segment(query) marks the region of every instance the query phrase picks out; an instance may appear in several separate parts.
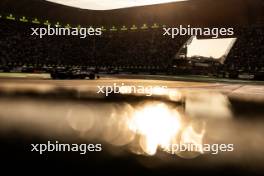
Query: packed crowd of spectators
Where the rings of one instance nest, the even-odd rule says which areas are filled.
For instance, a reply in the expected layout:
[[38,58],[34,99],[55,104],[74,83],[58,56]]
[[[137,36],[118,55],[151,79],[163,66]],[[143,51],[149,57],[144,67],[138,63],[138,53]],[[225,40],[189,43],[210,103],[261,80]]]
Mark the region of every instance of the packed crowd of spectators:
[[225,62],[226,65],[229,70],[239,70],[247,72],[253,72],[264,71],[264,28],[260,26],[251,26],[253,27],[249,27],[241,28],[238,32],[238,37],[236,42],[230,51],[227,58]]
[[102,67],[106,66],[119,67],[145,67],[165,69],[170,65],[174,56],[187,39],[187,37],[181,37],[173,39],[163,36],[163,31],[158,29],[127,31],[105,32],[100,36],[88,36],[87,38],[83,39],[77,36],[45,36],[41,39],[37,36],[31,36],[31,28],[33,24],[4,20],[0,20],[0,65],[13,64],[18,64],[22,65],[26,64],[39,65],[72,65],[93,66]]
[[[156,29],[128,31],[112,31],[103,32],[102,36],[92,36],[82,39],[78,36],[45,36],[40,39],[39,36],[31,36],[31,27],[43,27],[43,26],[20,22],[0,19],[0,66],[32,65],[41,67],[46,66],[75,66],[77,65],[91,67],[108,67],[125,69],[129,68],[154,69],[166,72],[172,66],[175,55],[187,40],[190,36],[181,36],[173,39],[162,35],[163,33],[162,29]],[[237,40],[228,55],[224,63],[225,72],[242,70],[242,72],[251,72],[251,73],[264,71],[264,28],[260,26],[242,27],[237,32]]]

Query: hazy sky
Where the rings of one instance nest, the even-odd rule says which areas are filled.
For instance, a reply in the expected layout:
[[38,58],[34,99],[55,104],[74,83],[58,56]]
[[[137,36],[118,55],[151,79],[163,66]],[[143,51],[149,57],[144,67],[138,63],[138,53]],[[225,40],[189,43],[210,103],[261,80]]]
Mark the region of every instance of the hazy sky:
[[154,4],[166,3],[168,2],[187,1],[185,0],[46,0],[49,1],[54,2],[65,5],[76,7],[84,9],[103,10],[115,9],[128,7],[139,6]]
[[232,46],[236,39],[235,38],[217,39],[207,39],[199,40],[195,38],[191,41],[193,42],[188,46],[188,50],[187,55],[188,57],[195,56],[201,56],[208,57],[219,58],[229,51],[231,46]]

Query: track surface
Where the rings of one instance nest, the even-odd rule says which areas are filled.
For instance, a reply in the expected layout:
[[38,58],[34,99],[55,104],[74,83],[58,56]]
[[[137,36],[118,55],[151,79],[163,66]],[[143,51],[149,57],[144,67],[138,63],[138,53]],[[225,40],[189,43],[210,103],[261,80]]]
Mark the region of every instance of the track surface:
[[179,89],[191,91],[216,91],[228,94],[230,96],[237,96],[263,101],[264,99],[264,86],[263,82],[256,82],[244,81],[216,79],[197,77],[179,77],[157,76],[132,76],[128,75],[102,76],[101,79],[95,80],[53,80],[49,79],[48,75],[44,74],[0,74],[0,90],[16,91],[23,90],[36,90],[43,91],[48,90],[52,88],[66,88],[79,90],[83,91],[96,92],[98,91],[98,86],[112,86],[115,84],[121,86],[122,84],[132,86],[160,86],[158,87],[165,86],[171,89]]

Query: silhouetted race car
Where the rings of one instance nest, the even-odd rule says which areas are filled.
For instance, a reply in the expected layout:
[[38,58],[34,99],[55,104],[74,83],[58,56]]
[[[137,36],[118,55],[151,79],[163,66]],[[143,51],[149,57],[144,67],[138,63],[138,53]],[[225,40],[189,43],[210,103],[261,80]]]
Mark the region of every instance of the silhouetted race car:
[[11,68],[7,66],[0,66],[0,72],[10,72],[11,70]]
[[50,75],[52,79],[88,79],[86,78],[92,79],[92,80],[96,78],[95,73],[84,70],[76,69],[69,69],[61,68],[57,68],[52,71],[51,71]]

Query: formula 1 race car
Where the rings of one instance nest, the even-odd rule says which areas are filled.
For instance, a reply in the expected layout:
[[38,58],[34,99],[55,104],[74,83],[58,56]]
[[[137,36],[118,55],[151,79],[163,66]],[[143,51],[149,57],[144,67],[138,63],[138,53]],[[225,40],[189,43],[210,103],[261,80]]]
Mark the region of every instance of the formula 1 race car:
[[50,74],[51,78],[54,79],[85,79],[90,78],[88,79],[94,80],[96,78],[95,73],[85,70],[77,69],[71,69],[61,68],[57,68],[53,70],[52,70]]

